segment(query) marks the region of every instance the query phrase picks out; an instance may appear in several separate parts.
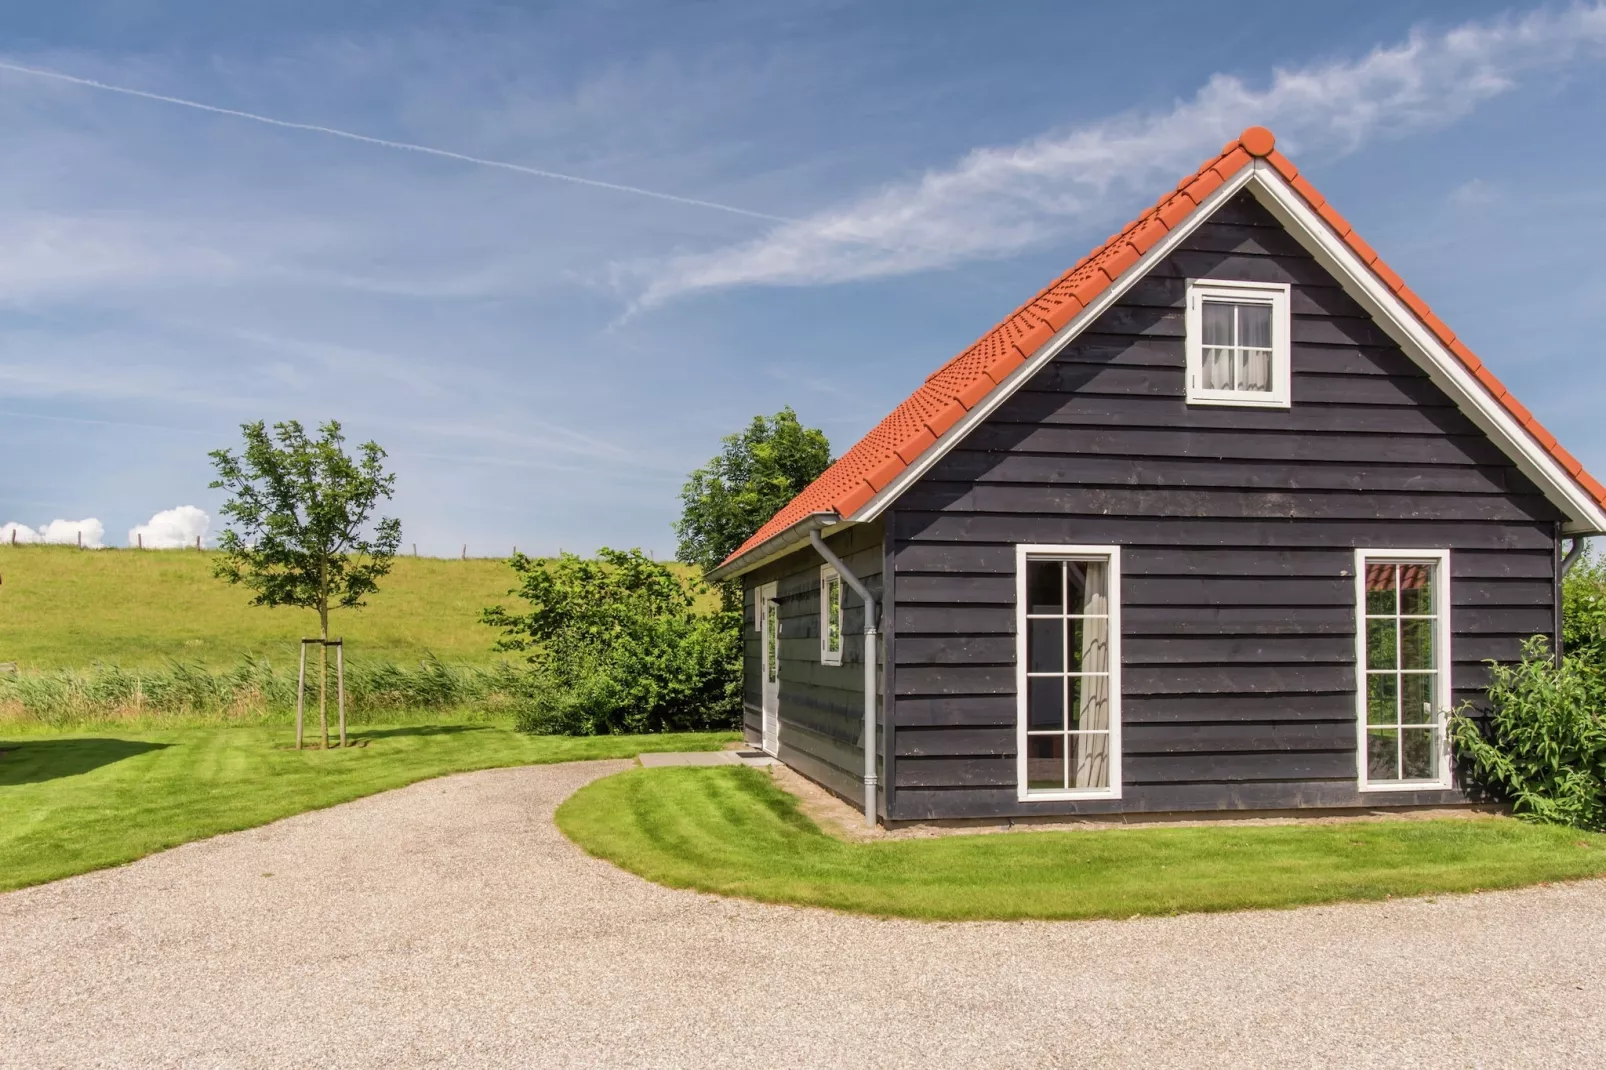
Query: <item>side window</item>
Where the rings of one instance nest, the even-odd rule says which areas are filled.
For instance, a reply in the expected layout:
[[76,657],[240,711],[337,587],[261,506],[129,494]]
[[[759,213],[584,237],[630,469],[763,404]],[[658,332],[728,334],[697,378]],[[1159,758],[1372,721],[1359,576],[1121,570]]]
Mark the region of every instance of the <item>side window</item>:
[[1191,404],[1288,408],[1291,398],[1289,285],[1189,280],[1186,311],[1187,401]]
[[1119,549],[1115,547],[1021,546],[1017,548],[1017,616],[1018,796],[1021,800],[1120,797],[1120,632]]
[[842,582],[838,573],[829,566],[822,566],[820,573],[820,647],[822,664],[839,666],[842,662],[843,632]]
[[1360,787],[1364,790],[1401,790],[1423,787],[1448,787],[1451,779],[1445,721],[1451,702],[1448,586],[1449,551],[1357,550],[1357,642]]

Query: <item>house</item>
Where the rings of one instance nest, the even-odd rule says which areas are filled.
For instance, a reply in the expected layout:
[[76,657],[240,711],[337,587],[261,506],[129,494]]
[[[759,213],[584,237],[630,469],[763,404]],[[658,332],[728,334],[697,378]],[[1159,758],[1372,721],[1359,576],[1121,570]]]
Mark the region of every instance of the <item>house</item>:
[[1145,213],[945,365],[711,574],[742,580],[746,613],[746,732],[793,768],[887,821],[1443,805],[1468,802],[1445,735],[1446,712],[1479,699],[1489,659],[1515,659],[1525,636],[1559,636],[1559,579],[1586,536],[1606,531],[1606,493],[1275,147],[1271,132],[1251,127]]

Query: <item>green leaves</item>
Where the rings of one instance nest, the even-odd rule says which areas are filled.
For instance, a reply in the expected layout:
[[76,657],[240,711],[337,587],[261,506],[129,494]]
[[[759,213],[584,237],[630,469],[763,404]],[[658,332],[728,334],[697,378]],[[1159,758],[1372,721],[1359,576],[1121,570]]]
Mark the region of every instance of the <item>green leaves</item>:
[[317,610],[325,636],[330,607],[357,608],[378,588],[378,580],[387,574],[401,539],[400,520],[382,517],[369,526],[379,499],[393,497],[395,477],[383,471],[384,450],[372,441],[360,445],[356,459],[345,453],[341,425],[333,420],[321,426],[317,438],[309,437],[299,422],[288,421],[268,427],[261,421],[242,425],[244,449],[237,455],[223,448],[209,454],[218,476],[209,486],[228,491],[231,497],[219,512],[231,522],[221,537],[216,576],[254,590],[253,605],[294,606]]
[[830,445],[822,431],[803,427],[789,406],[770,418],[757,415],[743,432],[724,437],[722,452],[692,474],[682,490],[683,513],[676,526],[678,559],[708,571],[720,563],[831,464]]
[[1517,814],[1548,823],[1594,830],[1606,829],[1606,717],[1602,713],[1606,684],[1599,667],[1584,657],[1566,656],[1558,666],[1542,636],[1525,642],[1522,661],[1511,666],[1490,662],[1491,683],[1489,693],[1492,710],[1486,732],[1463,712],[1451,719],[1450,730],[1457,747],[1484,780],[1510,797]]
[[636,549],[621,552],[604,547],[593,561],[568,553],[548,562],[517,554],[509,562],[522,581],[515,592],[530,606],[527,613],[515,613],[500,605],[484,610],[482,621],[503,631],[497,649],[527,651],[535,677],[528,706],[519,713],[519,727],[528,731],[581,735],[682,730],[693,726],[727,728],[736,723],[740,712],[740,615],[732,611],[700,612],[697,602],[707,589]]

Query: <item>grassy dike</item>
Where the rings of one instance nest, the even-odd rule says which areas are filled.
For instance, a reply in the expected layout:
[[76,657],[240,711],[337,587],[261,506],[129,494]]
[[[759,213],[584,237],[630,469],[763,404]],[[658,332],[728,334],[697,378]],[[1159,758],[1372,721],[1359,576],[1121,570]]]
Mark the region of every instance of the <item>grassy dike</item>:
[[[234,667],[243,656],[266,657],[279,664],[294,665],[300,636],[316,634],[316,616],[309,611],[249,606],[250,592],[212,577],[215,553],[208,551],[81,550],[63,546],[0,546],[0,662],[17,662],[22,669],[82,668],[98,661],[134,668],[179,661],[217,669]],[[492,663],[499,658],[491,650],[496,635],[477,620],[482,608],[507,599],[515,577],[503,560],[400,557],[366,609],[333,613],[332,629],[349,641],[348,656],[412,663],[431,652],[442,659]]]

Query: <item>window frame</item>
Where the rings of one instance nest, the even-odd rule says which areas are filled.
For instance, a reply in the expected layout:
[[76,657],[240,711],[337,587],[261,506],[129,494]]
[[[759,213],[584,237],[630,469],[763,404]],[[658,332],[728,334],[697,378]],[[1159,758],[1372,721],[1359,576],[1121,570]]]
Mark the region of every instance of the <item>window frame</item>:
[[[1187,283],[1185,320],[1186,352],[1185,389],[1186,403],[1192,405],[1286,409],[1291,407],[1290,284],[1198,279],[1189,279]],[[1205,389],[1199,386],[1203,370],[1203,335],[1202,306],[1205,298],[1270,304],[1272,312],[1272,370],[1273,390],[1268,392]]]
[[[1024,803],[1106,800],[1122,799],[1121,729],[1122,667],[1121,642],[1121,547],[1111,545],[1016,544],[1016,629],[1015,642],[1016,684],[1017,800]],[[1028,663],[1027,659],[1028,617],[1027,566],[1032,559],[1063,560],[1067,559],[1098,560],[1106,562],[1106,596],[1107,600],[1110,722],[1108,732],[1109,762],[1108,786],[1096,789],[1069,789],[1058,791],[1028,791]]]
[[[836,568],[829,565],[821,565],[819,572],[819,605],[820,661],[822,665],[837,666],[842,665],[845,643],[843,582]],[[833,581],[837,586],[837,633],[839,642],[837,651],[829,651],[829,645],[828,588]]]
[[[1365,793],[1435,790],[1448,790],[1454,787],[1453,753],[1448,731],[1448,719],[1453,701],[1453,636],[1451,610],[1451,551],[1447,549],[1356,548],[1355,553],[1356,752],[1358,790]],[[1366,568],[1369,563],[1408,563],[1433,562],[1437,629],[1434,638],[1436,716],[1439,733],[1439,777],[1433,780],[1394,780],[1371,782],[1368,775],[1367,746],[1367,707]]]

